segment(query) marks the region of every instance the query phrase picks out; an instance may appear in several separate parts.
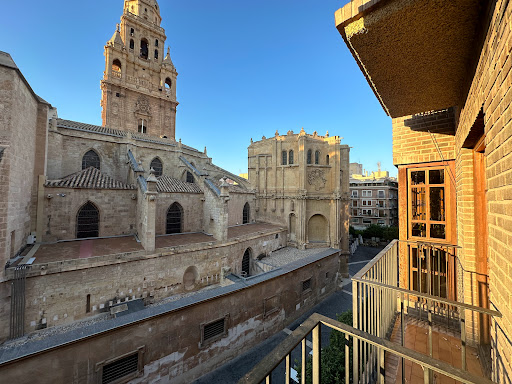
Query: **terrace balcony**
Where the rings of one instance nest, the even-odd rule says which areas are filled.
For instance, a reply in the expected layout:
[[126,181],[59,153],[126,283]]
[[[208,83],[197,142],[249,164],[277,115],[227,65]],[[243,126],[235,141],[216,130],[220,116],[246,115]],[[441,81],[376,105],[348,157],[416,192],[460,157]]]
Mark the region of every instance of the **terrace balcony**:
[[[346,341],[339,353],[340,361],[334,363],[344,367],[344,377],[338,382],[351,383],[492,383],[495,358],[491,359],[492,348],[490,343],[489,326],[491,318],[501,317],[501,313],[484,306],[473,305],[470,294],[475,286],[486,289],[486,277],[464,269],[457,255],[458,247],[444,244],[413,242],[401,242],[394,240],[352,278],[353,322],[351,326],[316,313],[312,315],[248,373],[239,383],[288,383],[295,382],[306,383],[306,374],[311,375],[313,384],[322,384],[321,372],[323,364],[321,334],[325,332],[340,332]],[[412,247],[417,250],[407,258],[403,251]],[[291,379],[294,367],[301,372],[300,377]],[[486,292],[480,291],[486,299]]]

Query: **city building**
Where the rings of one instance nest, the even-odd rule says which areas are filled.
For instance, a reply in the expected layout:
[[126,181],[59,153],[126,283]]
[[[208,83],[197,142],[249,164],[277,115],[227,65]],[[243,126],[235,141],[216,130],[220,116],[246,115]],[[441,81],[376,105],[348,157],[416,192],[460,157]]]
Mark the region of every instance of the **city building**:
[[350,213],[350,225],[359,230],[363,230],[370,225],[398,226],[398,182],[396,178],[390,177],[388,171],[380,171],[363,174],[362,164],[354,163],[350,163],[351,174],[350,175],[350,192],[351,196]]
[[[340,144],[340,137],[322,138],[312,135],[290,136],[288,142],[311,140],[322,153],[322,164],[309,165],[298,149],[294,164],[304,172],[302,176],[288,177],[288,168],[273,173],[268,162],[269,185],[268,191],[250,172],[249,181],[215,165],[205,150],[201,152],[175,139],[177,71],[172,62],[169,48],[165,57],[166,37],[157,0],[125,0],[120,24],[105,47],[105,70],[101,84],[102,127],[59,118],[57,109],[36,94],[8,53],[0,52],[0,185],[0,263],[5,266],[0,281],[0,374],[3,382],[33,383],[36,376],[39,382],[65,383],[172,382],[188,383],[279,331],[337,289],[341,277],[348,276],[348,146]],[[249,156],[270,159],[274,156],[255,143],[249,148]],[[293,221],[277,217],[285,213],[296,217]],[[278,186],[284,176],[289,189]]]
[[343,331],[353,342],[353,365],[349,366],[349,353],[338,365],[346,364],[345,381],[362,382],[454,383],[510,383],[512,379],[512,282],[511,277],[512,245],[512,123],[511,119],[512,97],[512,38],[511,27],[512,3],[505,0],[476,1],[472,0],[439,1],[353,0],[334,13],[336,27],[386,113],[392,118],[394,164],[398,167],[399,238],[391,243],[370,263],[351,279],[354,315],[352,327],[315,314],[252,371],[242,382],[257,382],[271,374],[272,368],[312,331],[313,335],[313,383],[320,383],[321,366],[320,349],[320,324]]

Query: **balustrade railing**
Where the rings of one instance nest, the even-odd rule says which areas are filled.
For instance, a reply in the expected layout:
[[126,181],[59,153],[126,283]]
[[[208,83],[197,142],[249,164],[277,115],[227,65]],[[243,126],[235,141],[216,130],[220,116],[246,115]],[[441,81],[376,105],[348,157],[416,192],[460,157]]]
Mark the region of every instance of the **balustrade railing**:
[[[464,303],[464,280],[474,273],[464,269],[456,255],[457,246],[422,242],[407,242],[407,254],[400,254],[400,241],[394,240],[352,278],[353,310],[353,328],[315,313],[268,355],[238,383],[271,383],[272,372],[281,362],[285,362],[285,383],[290,384],[291,354],[300,343],[302,355],[301,383],[305,383],[306,361],[306,337],[312,332],[312,362],[313,384],[321,384],[320,324],[344,333],[346,339],[345,360],[339,363],[345,365],[345,383],[385,383],[385,351],[402,359],[402,383],[405,383],[405,362],[410,361],[423,367],[425,384],[434,382],[433,371],[463,383],[492,383],[488,379],[470,374],[466,368],[467,345],[466,338],[466,312],[484,316],[502,317],[500,312],[482,307]],[[459,327],[461,344],[461,368],[456,368],[447,363],[433,358],[433,321],[448,316]],[[428,330],[427,355],[404,347],[406,317],[425,318]],[[401,345],[390,341],[391,332],[398,320],[400,325]],[[349,338],[352,338],[352,352],[349,351]],[[349,355],[352,355],[352,366],[349,370]],[[410,255],[410,248],[417,250]]]

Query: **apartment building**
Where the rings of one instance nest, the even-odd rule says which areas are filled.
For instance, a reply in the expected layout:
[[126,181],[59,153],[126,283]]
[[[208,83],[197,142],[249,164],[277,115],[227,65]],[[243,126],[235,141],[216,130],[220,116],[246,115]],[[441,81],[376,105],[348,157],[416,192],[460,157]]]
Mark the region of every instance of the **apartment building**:
[[351,173],[350,178],[350,191],[351,195],[350,214],[350,223],[355,229],[362,230],[373,224],[377,225],[392,226],[398,225],[398,182],[396,178],[390,177],[388,171],[379,171],[363,174],[362,168],[362,164],[355,163],[351,163],[350,166]]

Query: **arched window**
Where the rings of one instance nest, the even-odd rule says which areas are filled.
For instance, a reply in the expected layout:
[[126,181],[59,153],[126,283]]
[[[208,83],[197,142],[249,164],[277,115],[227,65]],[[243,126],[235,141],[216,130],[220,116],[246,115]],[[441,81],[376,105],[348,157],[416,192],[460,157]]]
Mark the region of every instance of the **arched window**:
[[291,213],[289,217],[289,236],[291,241],[295,241],[296,239],[296,218],[295,214]]
[[139,119],[138,128],[138,132],[141,133],[147,133],[147,120],[145,119]]
[[308,226],[308,240],[310,243],[315,242],[328,242],[328,232],[329,228],[327,219],[323,215],[315,214],[309,219]]
[[329,165],[329,155],[326,155],[326,165]]
[[165,83],[165,88],[166,90],[170,90],[172,87],[172,80],[170,78],[166,78]]
[[155,48],[154,54],[154,58],[157,59],[158,59],[159,55],[159,51],[156,49]]
[[175,202],[169,208],[167,212],[166,225],[166,234],[181,233],[182,231],[182,222],[183,210],[181,205]]
[[90,167],[93,167],[99,170],[100,168],[100,158],[98,154],[93,150],[89,150],[89,151],[85,153],[82,159],[82,169],[86,169]]
[[282,165],[287,165],[287,153],[286,151],[282,151]]
[[159,158],[155,158],[151,161],[150,165],[150,169],[151,167],[154,171],[154,173],[155,177],[159,177],[162,176],[163,172],[163,165],[160,159]]
[[112,71],[117,73],[121,73],[121,69],[122,67],[121,63],[119,59],[114,59],[112,65]]
[[99,237],[99,211],[95,205],[91,202],[87,202],[86,204],[82,206],[78,212],[77,216],[76,233],[76,238],[90,238]]
[[250,207],[248,203],[245,203],[243,210],[243,224],[248,224],[250,221]]
[[310,148],[307,152],[307,164],[312,164],[312,151]]
[[148,51],[149,53],[148,45],[148,41],[145,39],[141,39],[140,57],[147,60],[148,58]]
[[243,277],[247,277],[250,276],[250,265],[251,251],[249,247],[244,253],[242,263],[242,275]]
[[289,163],[290,165],[294,164],[294,154],[293,150],[290,150],[289,153]]
[[158,47],[159,46],[159,42],[157,38],[155,41],[155,46]]
[[134,40],[132,39],[130,39],[129,48],[133,50],[134,48]]
[[315,153],[315,164],[319,164],[320,155],[320,151],[317,150]]
[[194,183],[195,181],[195,180],[191,172],[187,171],[186,174],[186,182],[189,183]]

